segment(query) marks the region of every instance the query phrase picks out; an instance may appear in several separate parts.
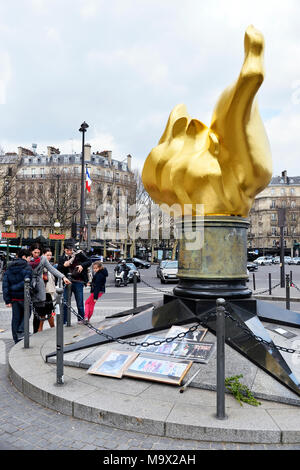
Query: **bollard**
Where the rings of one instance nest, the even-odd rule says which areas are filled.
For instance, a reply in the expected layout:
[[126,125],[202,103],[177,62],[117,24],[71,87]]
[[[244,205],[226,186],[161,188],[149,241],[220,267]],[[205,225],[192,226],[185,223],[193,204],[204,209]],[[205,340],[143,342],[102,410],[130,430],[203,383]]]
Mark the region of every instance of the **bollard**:
[[253,273],[253,290],[256,290],[255,275],[255,273]]
[[57,385],[62,385],[64,382],[64,353],[63,349],[64,343],[64,328],[63,330],[64,318],[62,300],[63,288],[57,286],[56,290],[57,296],[55,311],[56,311],[56,362],[57,382],[56,380]]
[[290,283],[289,274],[286,274],[286,309],[289,310],[290,310]]
[[292,287],[293,279],[293,274],[291,270],[290,272],[290,284]]
[[[67,327],[70,327],[71,325],[71,304],[72,288],[72,284],[70,284],[66,286],[65,289],[67,289]],[[68,273],[67,277],[70,282],[71,280],[71,275],[69,274]]]
[[226,419],[225,408],[225,300],[221,298],[216,300],[216,323],[217,345],[217,411],[216,415],[217,419],[223,420]]
[[29,329],[30,309],[30,280],[29,278],[25,278],[24,283],[24,348],[29,348]]
[[272,293],[271,280],[271,274],[270,272],[268,276],[269,278],[269,295],[273,294]]
[[135,271],[133,274],[133,309],[136,310],[137,306],[137,277]]

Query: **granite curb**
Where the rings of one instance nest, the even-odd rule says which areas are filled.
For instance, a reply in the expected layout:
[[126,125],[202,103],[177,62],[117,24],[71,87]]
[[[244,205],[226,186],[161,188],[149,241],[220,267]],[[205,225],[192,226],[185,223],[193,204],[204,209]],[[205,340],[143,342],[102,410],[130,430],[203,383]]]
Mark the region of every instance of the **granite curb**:
[[[64,367],[64,385],[56,385],[56,364],[45,363],[45,355],[51,351],[56,343],[55,329],[49,329],[30,337],[30,348],[25,350],[22,341],[10,350],[8,361],[10,379],[18,390],[29,398],[43,406],[69,416],[91,422],[103,424],[127,431],[132,431],[173,438],[190,439],[201,441],[245,443],[270,443],[274,444],[287,443],[300,443],[300,407],[271,401],[262,401],[262,405],[258,407],[247,405],[242,406],[230,395],[226,393],[226,420],[216,419],[216,395],[215,391],[190,388],[185,393],[180,394],[177,387],[165,384],[154,384],[150,382],[125,378],[121,380],[90,375],[85,369],[67,366]],[[76,325],[65,329],[65,340],[70,339],[81,327]]]

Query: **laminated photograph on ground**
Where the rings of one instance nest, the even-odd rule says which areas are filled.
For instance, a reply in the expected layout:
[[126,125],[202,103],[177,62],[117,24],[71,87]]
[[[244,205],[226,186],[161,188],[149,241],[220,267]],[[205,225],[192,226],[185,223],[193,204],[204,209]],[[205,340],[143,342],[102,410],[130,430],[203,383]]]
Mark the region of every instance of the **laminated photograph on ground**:
[[138,355],[137,353],[128,351],[109,350],[98,360],[88,369],[87,373],[91,374],[108,376],[117,378],[121,378],[124,371]]
[[159,355],[192,360],[193,362],[208,363],[214,348],[214,343],[204,342],[187,341],[183,339],[175,340],[171,342],[156,345],[150,343],[160,342],[164,340],[164,338],[152,335],[148,335],[143,339],[142,343],[149,343],[149,346],[144,346],[140,345],[136,347],[135,352],[142,353]]
[[156,354],[167,355],[171,355],[173,350],[176,346],[177,345],[173,342],[169,342],[169,343],[164,342],[160,344],[155,345],[150,343],[165,341],[164,340],[165,338],[160,337],[152,335],[148,335],[144,338],[142,343],[147,343],[151,344],[148,346],[144,346],[140,345],[136,347],[135,352],[143,353],[143,352],[147,353]]
[[183,361],[171,359],[166,359],[150,357],[140,354],[131,364],[124,373],[124,376],[138,378],[172,384],[179,385],[192,365],[192,361]]
[[214,343],[205,342],[197,343],[189,341],[180,341],[176,343],[176,347],[172,350],[172,355],[177,358],[183,358],[191,360],[195,362],[208,363],[214,349]]
[[197,328],[197,330],[188,332],[188,330],[190,329],[185,327],[173,325],[167,333],[165,338],[175,337],[179,334],[189,332],[184,336],[185,337],[176,339],[176,341],[182,340],[186,340],[198,342],[202,341],[208,330],[203,328]]

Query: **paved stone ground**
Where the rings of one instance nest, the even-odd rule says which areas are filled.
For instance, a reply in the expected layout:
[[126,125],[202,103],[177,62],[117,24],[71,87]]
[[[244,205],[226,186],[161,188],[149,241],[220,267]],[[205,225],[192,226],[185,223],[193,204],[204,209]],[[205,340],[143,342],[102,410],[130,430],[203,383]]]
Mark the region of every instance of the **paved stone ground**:
[[[272,445],[268,444],[254,445],[229,443],[203,442],[188,440],[174,439],[137,433],[115,429],[107,426],[81,421],[45,408],[29,399],[16,390],[9,380],[7,374],[7,365],[2,362],[0,366],[0,450],[106,450],[127,450],[178,451],[193,450],[197,451],[204,450],[300,450],[300,445]],[[11,339],[7,339],[3,341],[6,347],[6,355],[14,343]]]

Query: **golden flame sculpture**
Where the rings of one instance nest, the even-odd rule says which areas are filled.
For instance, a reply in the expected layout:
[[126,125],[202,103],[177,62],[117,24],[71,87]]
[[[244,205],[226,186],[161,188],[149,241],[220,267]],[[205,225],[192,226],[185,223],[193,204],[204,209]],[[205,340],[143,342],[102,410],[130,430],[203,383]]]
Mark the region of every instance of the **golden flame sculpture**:
[[247,217],[255,196],[267,186],[271,178],[272,172],[271,154],[268,139],[254,98],[264,79],[263,55],[264,51],[264,39],[262,34],[251,25],[246,29],[244,41],[245,57],[239,77],[235,83],[224,90],[218,101],[213,114],[210,128],[200,121],[189,116],[184,104],[176,106],[170,114],[166,128],[157,146],[152,149],[145,162],[142,174],[143,185],[156,203],[165,203],[169,205],[179,204],[182,215],[198,215],[196,204],[204,204],[201,215],[230,215]]

